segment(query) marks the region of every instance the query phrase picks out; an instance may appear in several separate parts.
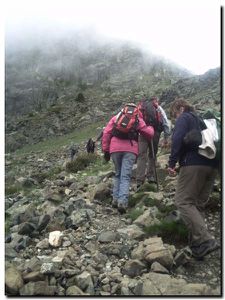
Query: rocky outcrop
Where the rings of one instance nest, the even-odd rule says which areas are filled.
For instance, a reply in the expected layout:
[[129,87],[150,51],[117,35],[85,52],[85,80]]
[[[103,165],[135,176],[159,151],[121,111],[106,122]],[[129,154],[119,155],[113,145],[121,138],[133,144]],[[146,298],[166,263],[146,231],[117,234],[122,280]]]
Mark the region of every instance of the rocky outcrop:
[[[98,176],[88,176],[81,173],[75,174],[69,174],[64,171],[58,174],[55,179],[46,179],[39,184],[31,185],[32,192],[27,195],[22,193],[15,193],[6,198],[7,233],[5,247],[5,282],[7,295],[20,296],[74,296],[78,295],[97,296],[120,296],[127,295],[131,296],[178,295],[196,295],[201,296],[220,295],[220,280],[218,276],[220,269],[220,261],[218,255],[201,263],[191,260],[185,265],[174,269],[174,259],[179,249],[179,244],[175,244],[173,238],[168,237],[166,242],[161,236],[147,234],[145,229],[149,226],[159,224],[160,210],[160,203],[165,207],[169,207],[173,200],[174,192],[173,179],[167,178],[160,183],[160,192],[146,191],[145,194],[159,206],[142,206],[141,214],[134,221],[129,214],[133,208],[128,209],[128,214],[122,216],[110,206],[111,199],[110,192],[113,174],[110,162],[108,172],[100,172]],[[26,173],[32,175],[28,167],[35,173],[35,169],[45,168],[48,160],[46,156],[40,161],[37,154],[31,154],[32,158],[27,156],[27,168],[14,174],[15,180],[26,181]],[[61,194],[61,200],[56,202],[54,197],[46,197],[46,191],[54,189],[54,194]],[[213,217],[209,216],[214,223],[219,217],[219,212],[215,211]],[[139,194],[135,189],[135,182],[132,182],[131,195]],[[49,166],[52,162],[52,155],[49,155]],[[219,233],[219,229],[214,226],[213,231]],[[139,201],[133,209],[141,206]],[[163,183],[167,190],[161,188]],[[64,155],[58,153],[59,158]],[[10,163],[13,164],[13,156]],[[97,184],[101,180],[103,184]],[[209,267],[203,269],[204,265]],[[39,164],[34,163],[38,160]]]

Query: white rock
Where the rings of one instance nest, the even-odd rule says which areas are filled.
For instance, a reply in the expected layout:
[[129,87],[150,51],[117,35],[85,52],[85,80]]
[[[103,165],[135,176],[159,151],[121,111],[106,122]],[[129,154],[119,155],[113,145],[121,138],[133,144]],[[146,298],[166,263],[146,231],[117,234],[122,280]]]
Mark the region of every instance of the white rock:
[[62,233],[59,231],[53,231],[49,233],[49,244],[54,247],[60,247],[62,242]]

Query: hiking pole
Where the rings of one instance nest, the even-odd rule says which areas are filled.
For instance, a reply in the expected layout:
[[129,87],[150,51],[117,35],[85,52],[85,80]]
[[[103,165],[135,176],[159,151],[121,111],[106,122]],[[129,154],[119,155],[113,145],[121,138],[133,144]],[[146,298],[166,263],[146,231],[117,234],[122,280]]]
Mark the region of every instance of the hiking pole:
[[151,139],[151,144],[152,156],[154,163],[154,168],[155,178],[157,186],[157,193],[159,191],[158,176],[157,177],[156,164],[156,160],[154,150],[153,139]]

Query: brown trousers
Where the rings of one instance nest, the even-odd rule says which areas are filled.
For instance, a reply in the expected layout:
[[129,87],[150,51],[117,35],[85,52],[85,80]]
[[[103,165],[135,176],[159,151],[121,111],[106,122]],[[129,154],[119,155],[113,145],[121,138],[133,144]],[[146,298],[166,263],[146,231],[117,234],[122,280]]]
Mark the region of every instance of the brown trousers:
[[[137,183],[141,183],[140,184],[144,183],[145,179],[145,174],[148,180],[152,177],[156,178],[155,173],[155,169],[154,164],[155,164],[157,160],[156,158],[160,136],[159,132],[155,131],[155,133],[153,139],[154,156],[153,155],[152,151],[151,142],[147,141],[142,135],[139,135],[138,145],[139,147],[139,152],[137,162],[136,179]],[[153,157],[154,157],[155,155],[155,162]]]
[[187,227],[189,231],[189,246],[197,246],[208,239],[212,239],[211,235],[208,231],[205,223],[204,216],[204,209],[209,199],[209,196],[213,186],[214,180],[217,174],[217,170],[211,167],[207,166],[186,166],[180,168],[180,171],[177,186],[175,197],[175,203],[177,207],[181,214],[181,216]]

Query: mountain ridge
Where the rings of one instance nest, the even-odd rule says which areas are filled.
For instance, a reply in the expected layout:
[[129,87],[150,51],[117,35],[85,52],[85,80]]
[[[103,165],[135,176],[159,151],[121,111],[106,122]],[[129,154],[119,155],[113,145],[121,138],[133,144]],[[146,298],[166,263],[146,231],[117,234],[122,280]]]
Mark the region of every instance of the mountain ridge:
[[212,70],[202,75],[193,75],[185,69],[159,57],[149,54],[144,50],[131,43],[122,42],[118,45],[108,42],[96,43],[94,36],[89,42],[84,36],[80,37],[76,35],[72,40],[68,39],[49,41],[47,45],[30,45],[29,50],[25,45],[15,50],[6,47],[6,82],[5,101],[6,123],[6,151],[13,151],[27,144],[36,143],[50,137],[70,133],[76,128],[82,128],[101,119],[103,123],[121,106],[129,100],[136,103],[145,95],[157,95],[160,99],[163,107],[167,110],[171,101],[180,96],[188,99],[192,103],[201,107],[203,102],[208,106],[216,106],[219,110],[220,102],[220,68]]

